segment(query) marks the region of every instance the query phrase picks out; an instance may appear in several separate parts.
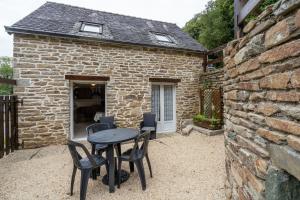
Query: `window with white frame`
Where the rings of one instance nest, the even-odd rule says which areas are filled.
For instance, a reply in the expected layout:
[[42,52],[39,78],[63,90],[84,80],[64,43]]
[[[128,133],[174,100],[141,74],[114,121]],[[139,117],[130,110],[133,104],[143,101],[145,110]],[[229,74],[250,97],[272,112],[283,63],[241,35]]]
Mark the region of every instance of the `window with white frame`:
[[84,32],[88,32],[93,33],[102,34],[103,30],[103,26],[102,24],[98,24],[92,23],[83,22],[81,26],[81,27],[80,31]]
[[164,34],[154,33],[155,36],[158,41],[163,42],[173,43],[173,42],[169,36]]

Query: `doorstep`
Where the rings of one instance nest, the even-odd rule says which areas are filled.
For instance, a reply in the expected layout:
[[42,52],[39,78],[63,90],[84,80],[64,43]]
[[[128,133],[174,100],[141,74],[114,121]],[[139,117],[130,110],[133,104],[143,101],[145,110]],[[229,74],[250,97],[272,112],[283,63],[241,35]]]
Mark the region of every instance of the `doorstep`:
[[215,130],[211,130],[196,126],[195,125],[191,125],[192,127],[192,131],[195,131],[201,134],[206,134],[204,135],[212,136],[222,134],[224,133],[224,129]]

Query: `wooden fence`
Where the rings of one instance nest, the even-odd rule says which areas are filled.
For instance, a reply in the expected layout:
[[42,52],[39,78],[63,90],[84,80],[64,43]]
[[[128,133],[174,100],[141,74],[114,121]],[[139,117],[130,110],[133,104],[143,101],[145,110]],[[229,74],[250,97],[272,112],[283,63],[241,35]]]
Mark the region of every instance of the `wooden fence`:
[[4,154],[8,155],[11,151],[12,152],[16,149],[18,149],[18,103],[17,96],[0,96],[0,157],[1,159],[4,155]]
[[[219,63],[223,63],[223,53],[222,53],[224,48],[225,48],[227,44],[223,44],[225,45],[222,45],[211,50],[207,51],[206,55],[204,55],[203,64],[203,71],[206,72],[208,67],[211,65],[217,64]],[[215,57],[214,59],[210,59],[211,56]]]
[[247,16],[253,12],[264,0],[234,0],[234,21],[235,37],[238,38],[242,37],[243,35],[242,29],[244,24],[243,23]]
[[223,92],[221,87],[219,88],[204,88],[200,90],[200,106],[201,114],[207,116],[205,117],[211,118],[213,117],[222,121],[223,121]]
[[[0,96],[0,157],[1,159],[4,155],[4,154],[8,155],[11,151],[12,153],[16,148],[17,150],[19,145],[18,142],[18,102],[17,96],[12,95],[14,96]],[[4,78],[0,77],[0,84],[17,85],[16,80]]]

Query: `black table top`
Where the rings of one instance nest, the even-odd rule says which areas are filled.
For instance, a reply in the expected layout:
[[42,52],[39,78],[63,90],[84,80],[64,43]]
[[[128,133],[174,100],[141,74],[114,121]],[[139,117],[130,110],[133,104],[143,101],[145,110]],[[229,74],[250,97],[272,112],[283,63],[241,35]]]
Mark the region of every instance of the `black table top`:
[[96,144],[115,144],[131,140],[137,137],[138,135],[138,131],[137,129],[129,128],[117,128],[115,129],[109,129],[102,131],[97,132],[88,136],[87,140],[91,143]]

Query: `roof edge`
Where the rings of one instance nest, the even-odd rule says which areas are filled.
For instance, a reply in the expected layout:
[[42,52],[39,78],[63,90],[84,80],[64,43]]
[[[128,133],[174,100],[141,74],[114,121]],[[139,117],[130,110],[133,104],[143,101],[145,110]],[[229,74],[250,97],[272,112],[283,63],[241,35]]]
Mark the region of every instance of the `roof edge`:
[[83,39],[87,40],[96,41],[107,43],[121,44],[126,45],[143,46],[156,48],[172,50],[177,51],[182,51],[194,53],[201,54],[205,55],[207,51],[195,50],[191,49],[181,48],[172,47],[155,45],[138,43],[130,42],[126,42],[113,40],[101,39],[90,37],[79,36],[70,34],[62,34],[55,32],[50,32],[31,30],[20,28],[13,27],[9,26],[4,26],[6,32],[10,35],[15,33],[22,34],[36,35],[47,36],[63,37],[67,37],[77,39]]

